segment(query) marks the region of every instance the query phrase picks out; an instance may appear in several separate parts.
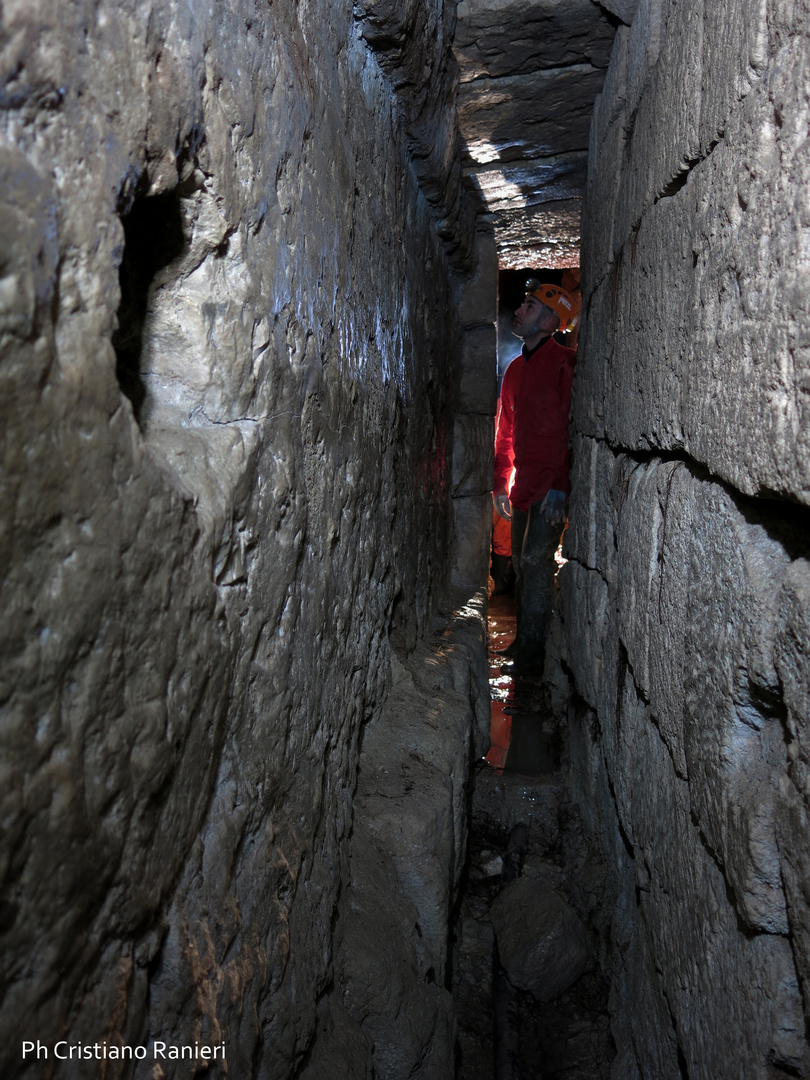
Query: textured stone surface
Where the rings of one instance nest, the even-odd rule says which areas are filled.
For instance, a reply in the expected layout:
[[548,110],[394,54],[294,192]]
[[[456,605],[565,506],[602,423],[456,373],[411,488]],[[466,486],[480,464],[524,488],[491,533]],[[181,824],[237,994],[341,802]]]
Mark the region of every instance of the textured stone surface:
[[[807,410],[808,352],[803,344],[809,319],[804,299],[806,271],[800,252],[803,241],[790,223],[802,221],[796,205],[806,181],[784,180],[781,164],[771,180],[757,184],[758,212],[741,211],[739,171],[731,172],[736,155],[724,142],[699,169],[681,192],[652,207],[600,286],[601,297],[592,298],[613,324],[609,331],[591,321],[587,341],[607,355],[609,378],[605,378],[587,367],[582,369],[577,408],[610,416],[605,432],[612,442],[641,449],[651,446],[686,452],[746,494],[774,492],[810,502],[810,452],[805,415]],[[753,112],[760,95],[752,91],[741,112]],[[585,430],[596,431],[584,418],[578,420]]]
[[412,163],[424,192],[439,214],[439,232],[448,243],[455,266],[470,270],[474,257],[474,207],[460,184],[461,168],[456,113],[457,64],[450,50],[455,28],[455,4],[442,0],[361,0],[354,6],[363,37],[371,46],[398,93],[396,104],[411,150]]
[[[575,528],[571,530],[566,550],[578,566],[566,595],[571,623],[583,620],[591,657],[583,649],[575,658],[580,689],[601,716],[619,708],[628,678],[648,705],[678,776],[689,779],[692,809],[714,854],[723,862],[732,887],[738,918],[752,927],[779,933],[788,931],[774,828],[775,778],[788,764],[776,703],[781,691],[773,654],[782,584],[790,562],[791,531],[777,535],[746,501],[739,507],[725,490],[694,473],[683,463],[638,463],[615,457],[601,444],[592,444],[603,461],[587,473],[577,467]],[[605,507],[617,503],[609,526],[597,540],[578,526],[586,519],[588,500],[594,516],[604,521]],[[631,801],[629,768],[619,772],[614,787],[620,808]],[[576,461],[588,462],[588,442],[582,441]],[[625,813],[623,825],[632,839],[630,815]],[[606,638],[619,636],[618,651]],[[612,729],[605,729],[604,740],[613,740]]]
[[588,185],[583,214],[584,317],[574,392],[574,485],[561,586],[566,666],[572,671],[581,706],[571,726],[573,780],[580,807],[604,852],[610,881],[605,926],[614,967],[612,1001],[617,1078],[678,1075],[747,1078],[810,1074],[807,1040],[810,923],[805,884],[810,868],[804,764],[808,707],[808,453],[806,414],[806,160],[810,47],[806,5],[751,1],[738,5],[640,0],[632,27],[620,29],[591,130]]
[[454,430],[453,461],[453,501],[454,557],[451,576],[452,584],[468,594],[477,590],[488,576],[492,519],[491,489],[494,436],[494,416],[497,399],[497,342],[495,324],[497,313],[497,261],[494,232],[491,223],[478,220],[475,237],[476,269],[466,280],[459,296],[459,316],[464,327],[461,358],[456,380],[457,403]]
[[502,227],[498,225],[498,215],[502,215],[505,225],[509,222],[508,210],[514,210],[516,201],[522,200],[522,209],[529,210],[573,198],[578,199],[584,189],[587,172],[587,156],[585,151],[575,151],[527,162],[523,161],[498,167],[482,166],[469,167],[465,172],[480,193],[490,213],[495,215],[496,230],[500,248]]
[[[576,726],[571,735],[582,744],[572,752],[577,759],[582,811],[612,857],[612,949],[622,957],[613,984],[614,1032],[624,1070],[617,1075],[667,1075],[676,1061],[683,1060],[690,1075],[767,1077],[773,1064],[805,1076],[808,1062],[798,988],[790,945],[783,935],[741,933],[727,897],[727,884],[690,813],[688,784],[676,776],[666,749],[651,720],[633,726],[631,764],[634,793],[632,844],[614,813],[607,813],[613,777],[629,763],[606,762],[586,723]],[[626,711],[621,723],[631,722]]]
[[498,266],[494,232],[491,222],[483,221],[479,216],[476,226],[476,245],[478,256],[474,272],[465,281],[461,293],[458,311],[460,320],[463,326],[468,329],[491,326],[495,323],[497,315],[498,293]]
[[[554,890],[559,899],[553,902],[582,933],[581,920],[588,921],[604,902],[604,884],[598,863],[569,798],[567,768],[537,776],[507,769],[500,773],[481,761],[475,772],[467,880],[456,925],[456,967],[452,988],[457,1001],[460,1059],[457,1065],[458,1080],[490,1080],[494,1070],[492,977],[493,929],[490,908],[502,905],[500,876],[514,825],[522,823],[528,849],[522,872],[528,884],[512,929],[524,940],[527,953],[539,945],[538,919],[533,916],[532,896]],[[581,1080],[608,1080],[613,1056],[607,1013],[607,985],[594,970],[588,972],[552,1002],[539,1002],[528,991],[516,994],[514,1022],[519,1032],[519,1048],[515,1047],[524,1076],[574,1076]],[[509,885],[506,891],[521,890],[526,886]]]
[[[603,82],[614,30],[606,15],[590,0],[577,0],[573,3],[547,0],[527,6],[511,0],[461,0],[453,49],[460,65],[459,122],[466,150],[466,173],[477,192],[482,207],[495,223],[499,260],[504,268],[578,265],[579,218],[554,212],[554,202],[580,200],[585,186],[584,162],[592,104]],[[546,213],[539,212],[547,204],[553,204]]]
[[638,5],[638,0],[599,0],[600,6],[623,21],[628,24],[632,23],[637,11]]
[[528,162],[535,158],[545,159],[563,151],[586,149],[593,96],[600,91],[605,71],[584,62],[561,68],[540,69],[528,74],[508,74],[495,78],[481,77],[469,84],[462,84],[459,100],[459,118],[469,155],[473,162]]
[[436,651],[420,646],[406,665],[394,659],[392,691],[383,710],[364,732],[356,797],[349,884],[341,903],[337,932],[336,981],[342,1006],[369,1041],[375,1075],[398,1078],[452,1075],[456,1029],[451,996],[445,988],[450,917],[466,853],[467,833],[466,807],[470,768],[476,745],[476,720],[469,680],[463,681],[470,662],[466,649],[453,641],[453,633]]
[[810,679],[810,627],[808,623],[810,592],[810,563],[803,557],[788,568],[778,599],[778,623],[774,652],[774,662],[782,686],[787,714],[787,748],[789,760],[787,779],[781,778],[779,801],[777,805],[777,838],[782,860],[781,866],[795,948],[797,965],[801,979],[806,1015],[810,1012],[810,901],[807,890],[807,876],[810,863],[810,846],[808,842],[808,730]]
[[497,387],[495,359],[497,346],[495,325],[471,328],[464,335],[462,358],[460,369],[458,404],[458,412],[462,414],[485,415],[494,418],[497,398]]
[[528,6],[515,0],[459,0],[454,50],[458,58],[462,80],[469,81],[485,76],[496,78],[505,75],[536,72],[540,68],[568,66],[586,61],[601,69],[607,66],[611,47],[611,36],[605,32],[605,22],[593,10],[591,0],[548,0]]
[[453,498],[454,526],[455,530],[454,559],[451,575],[451,581],[454,587],[467,592],[477,587],[488,571],[490,555],[492,519],[492,499],[489,491],[485,494],[461,496]]
[[[634,1011],[635,981],[689,962],[703,963],[706,930],[695,929],[692,939],[676,930],[678,904],[725,920],[725,964],[696,992],[709,1002],[731,994],[738,1012],[754,1007],[744,988],[745,978],[770,986],[781,1011],[762,1018],[755,1008],[741,1024],[757,1036],[737,1061],[763,1071],[774,1039],[787,1060],[807,1067],[792,955],[776,948],[789,931],[796,940],[804,902],[795,886],[797,866],[806,865],[800,771],[797,743],[804,724],[794,726],[786,746],[781,715],[798,718],[801,698],[793,688],[806,683],[808,640],[794,597],[807,589],[806,562],[790,560],[802,533],[796,525],[776,523],[751,500],[740,500],[684,462],[638,461],[611,452],[604,444],[583,438],[576,444],[574,490],[562,586],[564,621],[569,631],[566,657],[579,691],[598,715],[598,741],[577,727],[590,759],[574,770],[582,804],[592,799],[613,817],[632,858],[611,856],[619,894],[625,873],[649,896],[628,927],[619,909],[613,919],[616,943],[624,933],[640,955],[638,971],[617,976],[620,1020],[635,1044],[653,1053],[654,1014]],[[682,1053],[694,1037],[694,1062],[708,1072],[720,1070],[707,1034],[691,1033],[664,978],[663,991],[673,1011]],[[636,936],[651,934],[663,919],[658,889],[683,891],[674,903],[672,935],[656,934],[642,945]],[[673,816],[681,816],[665,871],[660,845]],[[762,950],[749,953],[742,943],[761,933]],[[601,793],[593,791],[593,771],[607,773]],[[707,868],[719,879],[709,887],[718,900],[707,900]],[[606,824],[593,824],[607,851]],[[649,953],[654,967],[643,971]]]
[[571,199],[560,202],[554,201],[526,208],[516,221],[515,216],[495,214],[494,221],[498,230],[499,265],[504,269],[525,269],[527,256],[525,242],[526,230],[530,231],[536,238],[533,242],[533,264],[548,268],[565,268],[579,264],[579,250],[581,203],[580,199]]
[[[421,30],[402,70],[429,68],[430,100],[398,95],[360,33],[397,15],[377,7],[359,27],[350,8],[316,0],[304,4],[36,3],[4,5],[0,42],[0,349],[0,394],[4,423],[0,549],[3,562],[0,696],[2,752],[2,1074],[41,1076],[18,1058],[20,1033],[44,1040],[226,1043],[230,1076],[285,1078],[294,1075],[313,1047],[320,997],[333,980],[331,927],[350,827],[361,725],[379,713],[390,683],[390,635],[406,653],[428,629],[452,559],[450,431],[461,336],[448,266],[467,264],[457,144],[452,123],[451,5],[410,5]],[[365,1040],[337,1010],[322,1021],[358,1048]],[[430,154],[415,167],[420,124],[430,131]],[[153,1077],[151,1060],[135,1074]]]
[[493,903],[490,914],[497,942],[499,957],[513,986],[529,992],[540,1002],[552,1001],[567,990],[587,969],[590,959],[586,930],[574,911],[553,888],[526,875],[509,885]]
[[453,442],[454,453],[452,479],[454,496],[487,494],[491,490],[492,482],[494,430],[492,416],[472,414],[457,414],[454,425]]

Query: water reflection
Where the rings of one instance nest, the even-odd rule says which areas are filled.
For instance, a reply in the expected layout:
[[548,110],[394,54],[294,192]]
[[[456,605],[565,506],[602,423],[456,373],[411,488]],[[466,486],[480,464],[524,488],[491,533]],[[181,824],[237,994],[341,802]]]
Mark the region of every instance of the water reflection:
[[558,771],[560,758],[560,737],[548,707],[540,673],[516,678],[502,670],[503,657],[498,653],[513,640],[515,631],[514,599],[506,596],[494,596],[489,601],[489,678],[491,705],[490,748],[484,760],[500,773],[505,769],[530,774],[545,774]]

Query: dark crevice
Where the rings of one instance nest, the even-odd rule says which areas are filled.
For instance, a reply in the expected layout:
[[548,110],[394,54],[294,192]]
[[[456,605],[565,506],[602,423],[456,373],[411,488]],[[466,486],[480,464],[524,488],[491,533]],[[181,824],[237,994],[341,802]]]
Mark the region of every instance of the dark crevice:
[[[650,708],[650,703],[647,696],[639,686],[627,653],[626,669],[629,674],[638,700],[645,705],[646,716],[655,729],[668,754],[675,775],[682,781],[687,781],[688,777],[684,775],[677,765],[671,748],[664,736],[659,721]],[[620,641],[620,648],[624,650],[624,645]]]
[[696,812],[692,809],[690,813],[691,822],[697,832],[698,837],[702,846],[713,862],[721,875],[727,900],[732,911],[734,912],[738,931],[746,940],[754,940],[760,937],[766,936],[770,937],[777,936],[766,930],[752,927],[744,921],[740,913],[740,905],[737,896],[736,891],[728,879],[723,860],[710,843],[701,825]]
[[10,931],[13,927],[19,912],[19,904],[4,899],[0,901],[0,936]]
[[[589,61],[574,60],[569,63],[563,63],[547,67],[541,66],[532,69],[532,74],[553,74],[574,69],[590,68],[594,72],[605,72],[604,68],[597,67]],[[511,70],[502,74],[495,75],[486,73],[464,81],[463,86],[468,87],[480,82],[497,83],[502,80],[514,79],[516,74],[522,74]],[[484,102],[481,107],[481,111],[488,107]]]
[[[631,860],[635,860],[635,853],[634,846],[623,825],[609,765],[607,759],[603,754],[604,767],[610,793],[613,801],[619,833],[626,851]],[[616,710],[617,738],[620,732],[620,715],[623,699],[624,675],[628,669],[627,653],[620,641],[619,645],[618,680]]]
[[768,1063],[768,1080],[776,1080],[783,1077],[795,1077],[800,1078],[806,1075],[804,1071],[798,1067],[772,1058]]
[[636,906],[640,911],[642,907],[642,895],[651,893],[652,873],[645,857],[642,853],[636,863],[636,875],[635,892]]
[[141,373],[141,355],[151,287],[158,272],[173,262],[184,250],[185,242],[178,189],[168,193],[137,199],[121,220],[124,229],[125,243],[119,274],[121,300],[118,311],[118,326],[111,339],[116,353],[116,375],[122,392],[131,401],[136,421],[140,426],[146,390]]
[[671,747],[665,738],[658,719],[650,708],[647,708],[647,715],[654,728],[655,728],[668,754],[675,774],[678,779],[684,782],[688,782],[688,777],[678,765],[676,761]]
[[742,495],[733,488],[721,481],[715,481],[721,484],[734,501],[737,508],[749,525],[760,525],[770,538],[782,545],[791,561],[804,557],[810,557],[810,508],[775,494],[752,496]]
[[619,833],[626,851],[629,857],[634,860],[635,856],[634,846],[626,832],[621,819],[618,808],[618,804],[614,786],[609,774],[607,761],[605,759],[605,765],[610,793],[613,799],[616,810],[616,819]]
[[693,159],[689,159],[683,163],[682,168],[669,182],[656,197],[653,204],[657,203],[662,199],[672,197],[682,190],[686,184],[691,173],[696,166],[706,159],[701,156]]
[[810,556],[810,507],[805,506],[790,496],[764,489],[756,495],[750,495],[742,492],[720,476],[682,450],[648,449],[630,449],[612,444],[606,439],[596,439],[609,448],[614,457],[624,457],[634,461],[639,465],[654,464],[683,463],[695,480],[711,483],[724,490],[748,524],[761,526],[771,539],[781,544],[791,560]]
[[606,439],[602,439],[604,443],[616,457],[623,456],[635,462],[637,466],[658,462],[662,464],[673,462],[681,462],[693,468],[697,476],[701,472],[705,473],[705,478],[720,482],[718,478],[688,454],[685,450],[677,449],[651,448],[630,448],[612,443]]
[[687,159],[683,162],[679,171],[665,186],[653,201],[653,205],[662,199],[671,197],[679,192],[686,184],[690,175],[695,168],[707,160],[722,139],[722,131],[706,148],[704,152],[692,158]]
[[620,738],[621,732],[622,714],[625,701],[625,681],[629,666],[628,654],[625,646],[623,642],[619,639],[617,653],[616,694],[616,703],[615,707],[616,717],[616,728],[617,738]]
[[576,556],[566,552],[565,557],[568,563],[575,564],[579,566],[588,572],[597,574],[606,585],[609,583],[602,570],[597,567],[589,565]]
[[321,1028],[329,1024],[324,1025],[323,1011],[321,1007],[335,990],[334,977],[330,979],[317,995],[315,1003],[316,1009],[316,1022],[311,1038],[295,1071],[294,1077],[298,1078],[306,1070],[312,1059],[319,1037],[327,1035]]
[[569,722],[581,726],[587,723],[590,729],[589,736],[594,746],[600,741],[602,736],[601,725],[596,711],[577,690],[573,675],[569,671],[569,677],[572,690],[567,712]]
[[629,674],[637,700],[645,706],[649,704],[648,698],[636,679],[632,663],[630,660],[629,655],[623,642],[619,639],[619,646],[625,657],[625,671]]
[[676,1042],[677,1057],[679,1070],[681,1077],[685,1080],[689,1080],[689,1073],[685,1057],[680,1042]]
[[[670,746],[664,736],[658,720],[651,710],[648,698],[638,683],[624,642],[619,639],[619,657],[617,665],[617,701],[616,705],[617,723],[617,734],[620,729],[620,711],[624,701],[624,680],[629,675],[637,700],[645,706],[646,716],[652,724],[667,751],[675,775],[681,780],[687,780],[678,766]],[[611,794],[613,790],[611,785]]]
[[622,26],[629,26],[630,24],[626,23],[617,15],[606,6],[597,0],[598,6],[599,6],[606,21],[610,24],[614,31],[618,30]]
[[[677,1020],[665,988],[662,986],[662,994],[667,1007],[672,1027],[676,1051],[677,1063],[681,1080],[690,1080],[688,1065],[681,1044],[679,1036]],[[656,969],[661,973],[656,964]]]
[[[758,711],[761,716],[768,720],[777,720],[785,729],[788,716],[787,709],[784,702],[784,696],[781,685],[778,693],[754,681],[749,674],[746,680],[746,686],[751,706]],[[786,742],[791,738],[786,728]]]

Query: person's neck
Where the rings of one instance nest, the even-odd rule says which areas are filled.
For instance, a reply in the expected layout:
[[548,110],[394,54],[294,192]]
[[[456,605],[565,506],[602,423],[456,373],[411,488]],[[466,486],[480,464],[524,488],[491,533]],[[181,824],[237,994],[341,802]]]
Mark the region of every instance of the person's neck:
[[540,333],[524,340],[524,353],[527,357],[532,355],[540,346],[550,339],[551,335],[546,333]]

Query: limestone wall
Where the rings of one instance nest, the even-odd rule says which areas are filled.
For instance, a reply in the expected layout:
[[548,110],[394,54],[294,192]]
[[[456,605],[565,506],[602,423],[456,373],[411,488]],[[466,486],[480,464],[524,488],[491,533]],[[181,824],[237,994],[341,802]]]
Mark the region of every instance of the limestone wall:
[[809,1076],[810,1062],[805,1032],[810,1012],[810,856],[807,783],[810,710],[810,286],[807,135],[810,122],[810,10],[806,4],[759,0],[724,5],[705,0],[641,0],[631,25],[620,27],[591,130],[588,192],[583,231],[584,318],[574,396],[574,489],[563,591],[568,660],[580,701],[571,727],[576,794],[610,869],[611,891],[604,901],[605,961],[615,969],[611,999],[617,1078]]
[[[451,62],[452,5],[367,3],[144,0],[4,3],[0,26],[0,389],[3,422],[1,655],[0,1052],[2,1076],[130,1076],[132,1065],[54,1062],[52,1043],[226,1044],[228,1076],[285,1078],[310,1054],[319,999],[332,979],[332,927],[350,832],[361,726],[378,716],[391,681],[391,641],[404,657],[429,628],[450,569],[453,384],[462,343],[453,273],[471,266],[469,218],[460,194]],[[150,1060],[135,1067],[136,1076],[191,1076],[194,1065]],[[52,1047],[49,1062],[20,1060],[23,1038]]]

